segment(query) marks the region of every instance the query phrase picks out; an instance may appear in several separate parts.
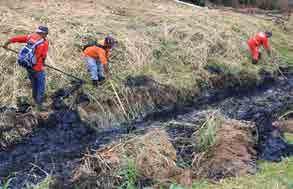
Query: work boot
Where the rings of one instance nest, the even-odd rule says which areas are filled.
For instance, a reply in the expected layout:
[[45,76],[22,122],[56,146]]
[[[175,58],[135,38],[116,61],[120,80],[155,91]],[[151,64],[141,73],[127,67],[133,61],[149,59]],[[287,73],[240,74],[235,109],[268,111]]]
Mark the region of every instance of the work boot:
[[262,57],[262,53],[259,53],[259,59],[263,58]]
[[100,77],[98,81],[101,82],[105,81],[105,77]]
[[98,81],[99,81],[99,85],[103,85],[104,84],[106,80],[105,77],[100,77]]
[[256,65],[258,61],[253,59],[252,62],[252,64]]

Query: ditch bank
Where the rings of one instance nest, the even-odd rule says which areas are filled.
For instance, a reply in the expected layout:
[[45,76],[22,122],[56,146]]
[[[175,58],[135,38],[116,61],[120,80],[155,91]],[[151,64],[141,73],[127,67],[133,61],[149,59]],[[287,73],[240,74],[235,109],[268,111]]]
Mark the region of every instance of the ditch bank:
[[[80,164],[80,160],[85,153],[91,153],[92,150],[97,150],[113,142],[129,136],[129,128],[135,129],[135,134],[144,134],[148,129],[157,128],[162,128],[166,130],[177,152],[178,158],[190,165],[192,158],[192,153],[197,150],[190,142],[192,135],[200,126],[207,111],[219,111],[225,116],[233,119],[251,121],[256,123],[258,140],[256,147],[258,158],[274,161],[280,161],[282,156],[292,155],[293,148],[282,139],[282,132],[272,125],[272,122],[277,119],[279,115],[292,107],[293,103],[293,76],[289,74],[286,79],[279,77],[276,79],[268,79],[264,85],[257,86],[254,90],[234,90],[231,88],[228,90],[207,92],[201,97],[193,101],[192,105],[171,109],[150,115],[141,120],[136,121],[130,125],[113,128],[105,129],[98,132],[80,119],[78,112],[64,105],[60,106],[50,113],[47,118],[39,121],[34,131],[20,140],[8,147],[1,149],[0,154],[0,177],[2,181],[12,177],[10,184],[12,188],[25,188],[26,183],[38,183],[48,175],[52,175],[57,178],[64,188],[70,188],[73,171]],[[187,139],[186,142],[178,142],[178,136]],[[192,128],[188,127],[191,123]]]

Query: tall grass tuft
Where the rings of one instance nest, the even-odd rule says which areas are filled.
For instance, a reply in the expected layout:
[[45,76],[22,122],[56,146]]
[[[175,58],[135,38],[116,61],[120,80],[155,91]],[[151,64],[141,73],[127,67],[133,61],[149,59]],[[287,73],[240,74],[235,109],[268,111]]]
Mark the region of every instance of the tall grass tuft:
[[8,179],[1,187],[0,185],[0,189],[9,189],[10,181],[11,183],[12,179]]
[[197,147],[200,152],[204,152],[208,150],[209,148],[215,144],[216,138],[216,133],[218,128],[220,127],[222,120],[216,113],[214,113],[207,118],[207,119],[199,129],[199,130],[195,132],[195,134],[197,138]]
[[127,167],[126,167],[120,171],[120,175],[123,179],[123,182],[119,188],[120,189],[136,189],[136,186],[138,174],[135,166],[135,162],[133,160],[129,159],[128,160]]

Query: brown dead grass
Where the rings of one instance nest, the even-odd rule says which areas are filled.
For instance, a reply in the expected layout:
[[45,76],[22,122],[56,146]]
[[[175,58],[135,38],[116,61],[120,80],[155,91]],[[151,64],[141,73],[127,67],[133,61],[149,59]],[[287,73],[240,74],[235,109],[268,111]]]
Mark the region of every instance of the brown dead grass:
[[[175,180],[184,185],[189,185],[191,182],[191,175],[189,171],[184,171],[176,166],[176,151],[169,140],[168,135],[164,130],[155,129],[142,136],[133,138],[122,143],[115,144],[98,151],[93,155],[87,155],[83,160],[82,164],[75,172],[73,182],[80,188],[88,188],[92,187],[103,188],[114,188],[122,182],[121,178],[118,173],[123,168],[127,167],[127,160],[130,159],[134,160],[135,166],[138,173],[138,178],[150,179],[160,183],[171,183]],[[190,175],[189,180],[186,176]]]
[[25,136],[32,133],[33,129],[37,127],[38,126],[39,118],[35,113],[24,113],[26,114],[17,113],[13,111],[7,111],[0,114],[0,121],[1,125],[0,130],[0,149],[4,149],[17,142],[23,138]]
[[252,132],[255,128],[254,124],[247,122],[242,122],[234,120],[226,120],[222,125],[217,128],[216,136],[214,145],[210,147],[207,151],[195,155],[193,162],[193,171],[195,176],[202,178],[208,178],[216,180],[221,179],[227,177],[242,176],[251,173],[255,173],[256,159],[256,152],[254,148],[255,142]]
[[[292,41],[291,33],[282,33],[279,28],[268,21],[231,12],[222,12],[218,10],[210,10],[203,8],[193,8],[175,3],[174,1],[162,0],[145,1],[135,0],[90,1],[86,0],[75,1],[67,0],[60,1],[56,0],[38,1],[40,0],[22,1],[18,0],[14,1],[2,0],[0,4],[0,33],[1,43],[11,36],[18,34],[25,34],[35,30],[38,25],[42,24],[47,25],[50,29],[49,39],[50,43],[50,50],[47,63],[84,79],[89,80],[88,74],[81,56],[81,46],[85,39],[92,38],[102,39],[106,34],[111,33],[118,39],[119,44],[113,53],[111,68],[111,75],[106,85],[97,90],[85,85],[85,91],[90,95],[92,102],[96,107],[96,117],[102,119],[117,120],[136,117],[145,108],[145,104],[156,105],[162,98],[151,98],[159,95],[155,92],[149,94],[142,90],[129,90],[125,88],[124,82],[128,76],[147,75],[151,77],[156,81],[166,86],[171,86],[175,88],[176,93],[171,90],[166,90],[166,103],[178,100],[178,96],[185,97],[193,93],[200,92],[199,84],[210,85],[210,74],[204,68],[206,64],[215,60],[233,69],[240,67],[252,74],[254,80],[258,80],[253,76],[257,74],[258,68],[246,69],[248,66],[240,64],[249,62],[245,40],[259,30],[272,29],[280,35],[272,40],[282,38],[285,46],[289,45]],[[16,96],[30,96],[30,88],[24,85],[27,74],[16,66],[14,54],[0,50],[0,62],[1,80],[0,89],[0,98],[1,104],[16,105]],[[69,85],[68,78],[48,69],[47,92],[49,97],[56,89]],[[11,48],[18,49],[20,45],[11,45]]]

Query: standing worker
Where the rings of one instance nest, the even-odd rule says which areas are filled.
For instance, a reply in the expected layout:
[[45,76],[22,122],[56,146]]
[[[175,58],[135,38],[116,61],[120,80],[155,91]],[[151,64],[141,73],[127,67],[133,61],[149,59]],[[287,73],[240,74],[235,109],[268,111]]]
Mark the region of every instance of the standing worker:
[[95,42],[95,43],[87,45],[84,47],[83,52],[85,59],[86,65],[91,77],[92,83],[95,86],[97,86],[105,80],[104,71],[109,74],[108,62],[112,48],[114,47],[115,41],[113,37],[107,36],[104,40],[102,45]]
[[247,43],[249,47],[252,58],[252,63],[256,65],[261,57],[261,53],[259,52],[259,48],[262,46],[266,49],[268,54],[270,55],[271,53],[271,48],[269,44],[269,38],[272,37],[272,32],[268,31],[264,32],[261,32],[257,33],[257,35],[251,38],[247,41]]
[[21,35],[10,38],[4,45],[3,48],[8,48],[8,45],[12,43],[27,43],[27,45],[22,48],[19,54],[18,59],[18,64],[22,66],[27,69],[29,79],[30,79],[32,86],[32,95],[35,103],[36,103],[38,111],[42,111],[44,110],[42,105],[44,100],[45,89],[46,81],[46,75],[44,71],[44,62],[46,58],[48,52],[49,44],[48,40],[46,38],[48,34],[48,28],[44,26],[39,26],[35,32],[29,35]]

